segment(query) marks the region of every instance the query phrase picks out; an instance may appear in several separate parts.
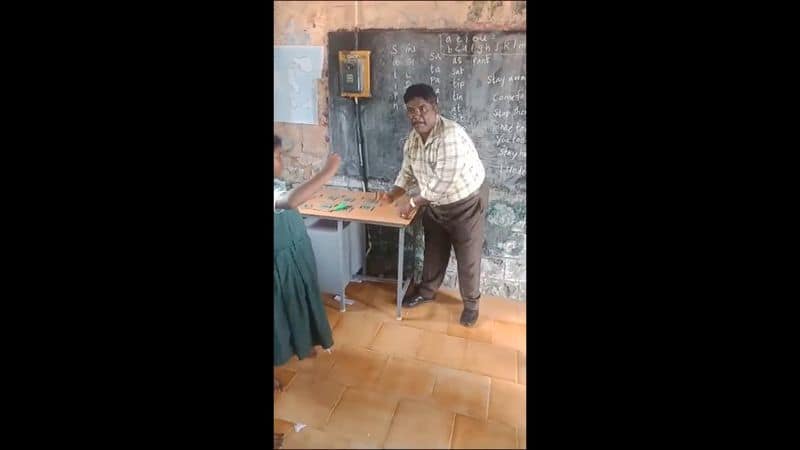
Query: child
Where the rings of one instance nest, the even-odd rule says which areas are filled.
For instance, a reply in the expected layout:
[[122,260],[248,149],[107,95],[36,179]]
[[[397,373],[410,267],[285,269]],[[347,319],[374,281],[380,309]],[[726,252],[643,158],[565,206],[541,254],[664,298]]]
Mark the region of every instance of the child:
[[[301,359],[315,355],[314,345],[319,345],[328,351],[333,344],[332,333],[323,305],[318,283],[314,253],[302,217],[295,209],[308,200],[326,183],[334,176],[341,162],[340,155],[331,154],[320,172],[304,183],[288,192],[274,188],[274,366],[283,365],[295,354]],[[274,136],[274,177],[279,177],[282,171],[281,142],[280,137]]]

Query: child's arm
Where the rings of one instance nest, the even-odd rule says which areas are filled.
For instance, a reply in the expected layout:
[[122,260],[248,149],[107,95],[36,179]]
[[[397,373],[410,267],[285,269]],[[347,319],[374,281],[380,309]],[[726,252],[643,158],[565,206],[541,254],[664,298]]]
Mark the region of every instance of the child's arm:
[[307,201],[336,174],[342,158],[337,154],[331,153],[328,158],[323,169],[309,180],[288,192],[281,194],[280,197],[275,199],[275,209],[295,209]]

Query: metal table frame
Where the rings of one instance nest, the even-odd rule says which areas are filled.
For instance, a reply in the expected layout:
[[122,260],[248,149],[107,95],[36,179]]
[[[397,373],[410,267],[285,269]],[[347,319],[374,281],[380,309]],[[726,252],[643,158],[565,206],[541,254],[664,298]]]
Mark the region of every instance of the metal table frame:
[[[341,258],[341,278],[343,281],[341,289],[339,293],[340,311],[346,313],[346,298],[345,293],[347,285],[353,281],[359,282],[364,281],[387,282],[396,282],[397,286],[396,311],[396,320],[402,320],[402,301],[411,281],[411,277],[404,279],[404,255],[405,233],[406,228],[412,224],[413,220],[407,225],[403,226],[385,224],[366,221],[337,219],[328,217],[322,217],[311,215],[302,215],[308,217],[313,217],[324,220],[335,220],[337,223],[337,236]],[[373,225],[389,227],[398,229],[398,258],[397,279],[372,277],[363,275],[357,275],[349,273],[350,269],[345,259],[344,224],[346,222],[362,223],[365,225]],[[362,267],[362,272],[366,272],[366,267]]]

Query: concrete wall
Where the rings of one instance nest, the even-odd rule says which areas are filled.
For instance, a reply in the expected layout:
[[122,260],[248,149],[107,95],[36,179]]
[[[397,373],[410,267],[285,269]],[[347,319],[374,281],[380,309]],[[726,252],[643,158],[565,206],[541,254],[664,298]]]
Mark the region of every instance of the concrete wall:
[[[526,1],[275,1],[274,6],[274,45],[308,45],[323,46],[327,57],[327,33],[334,31],[375,28],[404,29],[408,28],[482,30],[501,30],[526,28]],[[525,301],[526,292],[525,280],[526,226],[525,196],[492,192],[488,224],[495,234],[488,239],[483,264],[483,286],[486,294],[503,296]],[[273,128],[283,139],[287,150],[285,180],[291,183],[305,180],[320,168],[328,152],[328,71],[326,58],[323,69],[323,77],[317,85],[319,125],[307,125],[275,123]],[[359,181],[337,177],[333,184],[355,188],[360,187]],[[445,284],[451,287],[456,285],[454,258]],[[421,262],[421,251],[417,251],[415,260]]]

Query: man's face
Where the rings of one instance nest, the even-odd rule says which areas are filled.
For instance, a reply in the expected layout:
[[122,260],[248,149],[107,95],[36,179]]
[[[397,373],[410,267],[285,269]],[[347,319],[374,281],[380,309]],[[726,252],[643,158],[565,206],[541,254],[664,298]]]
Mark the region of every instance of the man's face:
[[274,177],[279,177],[282,172],[282,158],[281,154],[280,147],[276,146],[274,149]]
[[427,135],[433,128],[435,126],[438,115],[438,107],[435,103],[433,104],[421,98],[414,98],[406,103],[407,114],[413,128],[421,135]]

